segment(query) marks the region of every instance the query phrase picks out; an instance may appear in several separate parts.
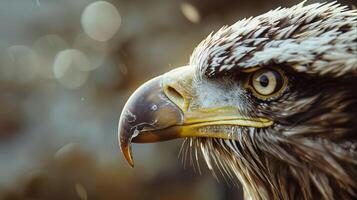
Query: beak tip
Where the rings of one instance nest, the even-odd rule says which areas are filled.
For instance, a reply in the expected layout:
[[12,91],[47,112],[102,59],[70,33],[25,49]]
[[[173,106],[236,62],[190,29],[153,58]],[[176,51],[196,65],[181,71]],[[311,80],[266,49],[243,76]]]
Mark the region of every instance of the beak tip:
[[134,166],[134,162],[131,149],[131,145],[129,144],[122,143],[121,146],[121,150],[124,156],[124,157],[129,165],[133,168]]
[[118,128],[118,136],[120,148],[123,155],[128,164],[133,168],[134,166],[133,155],[132,157],[131,139],[132,135],[128,128],[126,123],[127,119],[122,113],[122,115],[120,118]]
[[130,160],[127,160],[128,164],[131,168],[134,168],[134,164],[133,160],[129,161]]

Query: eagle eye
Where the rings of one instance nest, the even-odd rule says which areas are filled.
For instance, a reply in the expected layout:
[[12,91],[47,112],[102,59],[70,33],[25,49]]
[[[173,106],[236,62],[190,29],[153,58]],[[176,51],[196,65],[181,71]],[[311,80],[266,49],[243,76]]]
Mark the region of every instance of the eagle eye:
[[251,73],[248,84],[248,88],[252,91],[254,95],[261,99],[265,100],[276,96],[280,94],[286,86],[287,79],[281,70],[277,70],[269,68],[264,68],[258,70]]

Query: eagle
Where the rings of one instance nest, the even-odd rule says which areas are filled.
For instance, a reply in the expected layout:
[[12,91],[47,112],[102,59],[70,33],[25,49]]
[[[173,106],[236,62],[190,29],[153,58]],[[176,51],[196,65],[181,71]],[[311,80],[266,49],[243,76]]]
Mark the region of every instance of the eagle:
[[122,152],[129,164],[133,166],[131,144],[155,142],[183,138],[196,161],[202,159],[213,174],[221,173],[232,180],[237,180],[242,184],[245,198],[254,200],[273,199],[295,200],[300,199],[357,199],[357,10],[351,9],[336,2],[305,5],[304,2],[288,8],[278,8],[258,16],[243,19],[230,26],[226,26],[211,34],[196,47],[191,56],[188,64],[156,77],[141,85],[129,98],[121,113],[118,129],[119,141]]

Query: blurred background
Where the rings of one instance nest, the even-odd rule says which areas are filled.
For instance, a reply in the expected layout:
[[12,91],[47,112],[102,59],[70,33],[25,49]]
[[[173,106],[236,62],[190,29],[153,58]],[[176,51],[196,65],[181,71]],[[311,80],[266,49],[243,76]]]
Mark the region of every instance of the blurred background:
[[[117,140],[117,122],[123,106],[130,94],[142,83],[154,76],[186,64],[193,49],[205,36],[224,25],[233,23],[242,18],[263,13],[279,6],[290,6],[300,2],[293,0],[262,1],[258,0],[190,0],[185,1],[165,0],[118,0],[104,1],[82,0],[0,0],[0,200],[35,199],[70,199],[178,200],[209,200],[242,199],[241,189],[222,179],[216,180],[205,169],[200,173],[187,162],[185,166],[178,156],[182,140],[159,143],[134,145],[135,169],[130,168],[121,155]],[[352,6],[354,0],[343,0],[342,4]]]

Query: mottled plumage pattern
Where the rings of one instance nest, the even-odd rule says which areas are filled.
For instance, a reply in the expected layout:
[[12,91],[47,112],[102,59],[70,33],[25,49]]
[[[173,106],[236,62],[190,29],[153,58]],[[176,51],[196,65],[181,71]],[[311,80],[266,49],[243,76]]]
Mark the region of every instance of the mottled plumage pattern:
[[279,8],[268,12],[259,16],[241,20],[229,27],[224,27],[214,34],[209,36],[197,47],[192,56],[190,61],[191,65],[199,68],[199,72],[203,73],[209,76],[213,76],[218,73],[231,70],[237,70],[237,68],[247,68],[255,66],[263,66],[273,63],[288,63],[294,68],[300,72],[327,74],[328,73],[335,76],[343,75],[347,73],[357,74],[357,59],[356,55],[357,47],[356,42],[357,10],[348,10],[347,6],[342,6],[334,2],[326,4],[319,4],[319,3],[303,6],[303,3],[297,5],[290,8]]
[[[211,96],[222,93],[228,95],[231,87],[236,89],[235,94],[243,113],[250,116],[264,116],[274,120],[274,125],[267,128],[227,127],[223,130],[236,136],[237,140],[229,140],[206,138],[193,138],[185,140],[185,145],[191,148],[192,156],[197,160],[202,155],[212,173],[221,173],[230,179],[237,179],[242,183],[247,199],[357,199],[357,53],[357,11],[349,9],[336,3],[303,5],[302,3],[290,8],[279,8],[256,17],[242,20],[211,35],[198,46],[191,57],[190,66],[197,69],[193,85],[206,90],[215,84],[215,92]],[[258,99],[240,87],[233,79],[239,77],[240,71],[255,67],[270,67],[277,66],[285,71],[290,82],[280,96],[264,101]],[[205,99],[206,105],[211,97],[207,95],[196,99]]]

